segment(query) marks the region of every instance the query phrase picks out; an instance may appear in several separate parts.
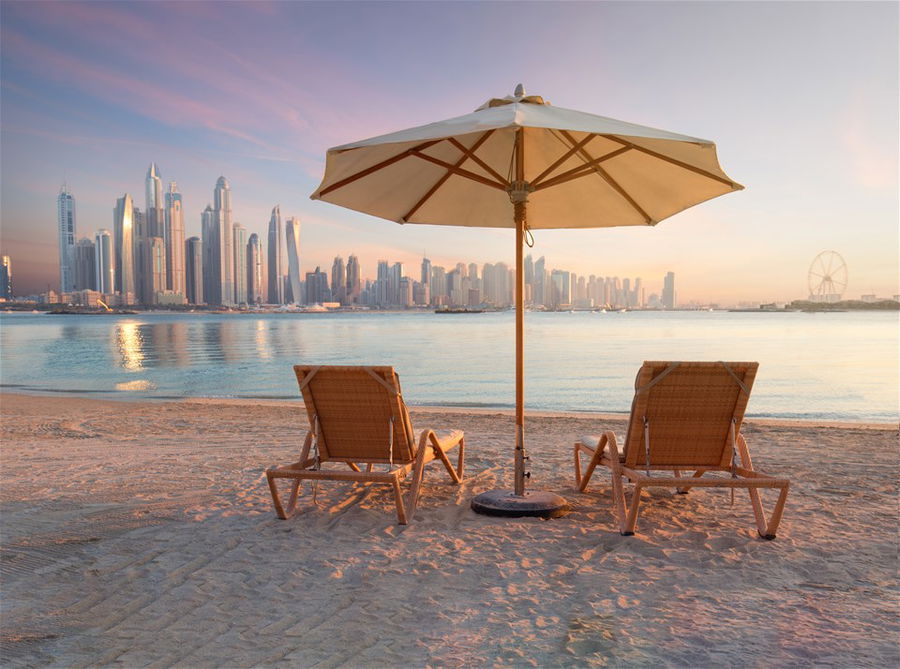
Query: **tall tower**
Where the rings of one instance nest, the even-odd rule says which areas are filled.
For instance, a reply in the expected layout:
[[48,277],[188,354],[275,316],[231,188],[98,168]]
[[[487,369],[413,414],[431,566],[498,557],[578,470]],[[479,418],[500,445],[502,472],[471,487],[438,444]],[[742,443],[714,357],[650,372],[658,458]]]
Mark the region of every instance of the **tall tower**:
[[247,252],[247,229],[239,223],[235,222],[233,225],[233,255],[234,277],[234,300],[235,304],[248,303],[248,289],[247,281],[248,275]]
[[235,304],[235,294],[234,279],[235,273],[233,244],[231,194],[229,183],[224,176],[220,176],[216,183],[214,191],[214,212],[217,227],[219,231],[220,247],[218,270],[219,270],[218,280],[221,284],[221,304],[229,306]]
[[159,174],[158,166],[154,163],[150,163],[146,177],[145,182],[147,229],[146,236],[165,238],[165,222],[163,208],[162,183]]
[[674,309],[676,304],[675,287],[675,277],[674,273],[670,271],[665,274],[662,295],[662,306],[666,309]]
[[74,250],[76,229],[75,200],[73,196],[68,190],[67,185],[63,184],[58,197],[58,227],[60,292],[71,292],[75,287],[74,264]]
[[287,242],[288,270],[292,294],[294,303],[299,304],[302,298],[300,283],[300,261],[299,257],[300,245],[300,223],[299,219],[291,217],[285,223],[285,234]]
[[182,196],[178,190],[176,182],[172,181],[165,195],[165,234],[167,269],[166,285],[167,289],[186,298],[185,283],[185,254],[183,210]]
[[221,259],[221,241],[212,206],[208,204],[201,215],[202,253],[202,260],[203,294],[206,304],[221,305],[221,287],[219,263]]
[[11,261],[9,255],[0,256],[0,297],[9,300],[13,298],[12,281],[12,274]]
[[268,272],[267,302],[271,304],[284,304],[284,286],[282,277],[284,273],[282,236],[280,206],[276,205],[272,210],[268,230],[267,266]]
[[77,241],[75,245],[74,254],[75,259],[74,263],[75,273],[75,290],[96,290],[96,271],[95,248],[94,242],[88,238],[84,238]]
[[430,284],[432,263],[428,258],[423,256],[421,264],[421,284]]
[[343,260],[340,256],[334,258],[332,267],[331,284],[332,296],[333,300],[345,305],[347,302],[346,279],[345,267]]
[[186,270],[185,283],[186,297],[189,304],[204,304],[203,289],[204,284],[203,277],[203,254],[202,243],[199,237],[194,236],[185,241],[185,264]]
[[356,304],[359,300],[361,288],[360,268],[358,258],[354,255],[350,255],[347,262],[346,273],[347,271],[346,288],[347,300],[348,304]]
[[115,274],[114,247],[112,237],[109,231],[105,229],[100,229],[95,236],[95,258],[96,276],[95,280],[96,290],[103,294],[112,294],[115,290]]
[[123,197],[118,199],[114,212],[114,235],[115,291],[120,293],[123,304],[132,304],[135,299],[135,275],[134,252],[135,243],[134,234],[134,208],[131,196],[126,193]]
[[262,261],[262,252],[259,237],[256,233],[252,233],[249,238],[246,249],[247,265],[247,302],[250,304],[262,304],[264,291],[263,280],[263,271],[264,265]]

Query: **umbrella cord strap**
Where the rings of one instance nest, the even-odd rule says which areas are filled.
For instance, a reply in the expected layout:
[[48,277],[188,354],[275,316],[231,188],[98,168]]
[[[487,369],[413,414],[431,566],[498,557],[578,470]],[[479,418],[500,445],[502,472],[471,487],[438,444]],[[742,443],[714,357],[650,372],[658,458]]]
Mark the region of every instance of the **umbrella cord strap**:
[[[319,448],[319,441],[320,425],[317,413],[314,417],[313,447],[315,463],[313,468],[316,472],[321,469],[321,458]],[[314,479],[312,485],[313,489],[312,500],[314,505],[317,505],[317,499],[318,479]]]
[[[736,459],[736,419],[732,417],[730,429],[732,449],[731,458],[731,478],[737,478],[736,466],[737,468]],[[730,504],[733,508],[735,495],[733,486],[730,490]]]
[[643,423],[643,427],[645,447],[645,469],[647,477],[651,477],[650,464],[650,445],[649,424],[649,420],[644,416]]

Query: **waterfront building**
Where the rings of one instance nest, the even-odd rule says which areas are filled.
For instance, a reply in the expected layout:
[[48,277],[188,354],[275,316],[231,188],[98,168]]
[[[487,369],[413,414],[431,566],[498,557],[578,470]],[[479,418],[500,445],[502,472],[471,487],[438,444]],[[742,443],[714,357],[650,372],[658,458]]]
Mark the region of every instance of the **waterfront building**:
[[545,259],[542,255],[534,264],[533,292],[532,301],[535,306],[547,306],[547,298],[545,289],[546,283],[546,267]]
[[74,252],[76,229],[75,199],[68,189],[67,184],[63,184],[58,197],[58,228],[59,262],[60,292],[71,292],[75,287],[74,265]]
[[343,260],[340,256],[336,256],[333,262],[331,276],[331,288],[333,301],[339,302],[343,305],[347,304],[346,274]]
[[268,286],[266,299],[269,304],[284,304],[284,266],[280,206],[276,205],[272,210],[268,230],[267,269]]
[[165,195],[165,232],[166,250],[167,288],[177,295],[186,296],[185,281],[185,246],[182,196],[178,190],[176,182],[171,180],[168,191]]
[[390,268],[388,275],[388,283],[387,304],[393,306],[402,305],[406,297],[401,295],[401,288],[400,283],[404,275],[402,262],[395,262]]
[[290,282],[292,302],[296,304],[301,304],[302,295],[300,273],[300,220],[291,216],[285,223],[285,231],[288,266],[288,277]]
[[162,183],[156,163],[150,163],[145,181],[145,199],[147,223],[147,237],[158,237],[165,238],[165,222],[163,206]]
[[98,292],[105,295],[113,294],[115,290],[115,274],[114,245],[112,236],[108,230],[102,229],[95,234],[95,287]]
[[674,309],[676,305],[675,280],[675,276],[673,272],[669,271],[664,278],[663,289],[661,299],[663,309]]
[[430,289],[431,304],[435,306],[447,305],[447,278],[444,266],[433,266],[431,274]]
[[202,255],[203,291],[204,300],[206,304],[217,305],[221,304],[221,271],[217,266],[221,258],[221,242],[212,205],[208,204],[201,214]]
[[429,283],[415,282],[413,286],[413,301],[416,306],[427,306],[430,302],[430,287]]
[[95,247],[94,242],[89,239],[85,238],[77,241],[75,245],[74,254],[74,291],[96,290],[96,270]]
[[415,304],[414,299],[413,280],[405,276],[401,276],[398,282],[398,286],[397,305],[406,308],[412,307]]
[[[306,304],[320,304],[331,301],[331,295],[328,286],[328,276],[317,266],[314,272],[310,272],[306,274],[305,286],[306,290]],[[299,287],[297,293],[299,296]]]
[[185,283],[186,297],[189,304],[204,304],[203,246],[200,238],[193,236],[185,241]]
[[0,257],[0,298],[11,300],[13,296],[12,269],[10,256],[6,255]]
[[135,248],[134,231],[134,208],[131,196],[126,193],[123,197],[118,199],[114,211],[114,220],[113,225],[114,237],[115,291],[119,293],[123,304],[130,304],[134,302],[135,296],[135,263],[134,252]]
[[234,259],[232,225],[232,211],[230,186],[225,176],[219,176],[214,191],[214,219],[219,241],[217,248],[218,260],[215,267],[217,271],[216,280],[220,285],[219,294],[219,304],[230,306],[235,304],[234,267]]
[[351,254],[347,263],[347,278],[346,282],[347,300],[348,304],[355,304],[360,300],[361,290],[361,279],[359,262],[357,256]]
[[421,264],[421,268],[420,279],[421,283],[426,284],[430,284],[431,279],[432,265],[431,261],[427,257],[423,257]]
[[379,260],[377,266],[377,271],[374,289],[375,293],[374,298],[374,305],[381,307],[388,306],[390,303],[388,298],[389,286],[389,278],[390,268],[388,262],[384,260]]
[[247,300],[248,304],[260,304],[263,302],[264,288],[263,273],[264,265],[262,258],[262,251],[258,233],[252,233],[249,238],[246,249],[247,275]]
[[166,247],[165,240],[161,237],[150,237],[144,241],[143,246],[146,259],[145,264],[147,271],[146,275],[145,304],[159,304],[163,302],[169,302],[168,296],[164,298],[162,294],[166,293]]
[[233,228],[234,301],[237,304],[244,304],[249,302],[248,295],[247,232],[246,228],[239,223],[235,221]]

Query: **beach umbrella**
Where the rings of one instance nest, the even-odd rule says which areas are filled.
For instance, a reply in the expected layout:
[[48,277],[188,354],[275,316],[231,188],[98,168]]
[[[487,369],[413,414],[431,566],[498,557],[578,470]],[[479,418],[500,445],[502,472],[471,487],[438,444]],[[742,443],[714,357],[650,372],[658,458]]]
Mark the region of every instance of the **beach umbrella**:
[[311,197],[399,223],[515,229],[516,269],[515,305],[516,377],[516,429],[514,459],[514,489],[489,491],[473,499],[474,510],[497,515],[557,516],[567,509],[564,499],[552,493],[525,490],[526,462],[524,419],[524,299],[523,246],[535,229],[649,226],[698,203],[741,188],[721,170],[713,142],[551,105],[540,96],[526,94],[520,83],[513,96],[490,99],[473,113],[328,149],[325,175]]

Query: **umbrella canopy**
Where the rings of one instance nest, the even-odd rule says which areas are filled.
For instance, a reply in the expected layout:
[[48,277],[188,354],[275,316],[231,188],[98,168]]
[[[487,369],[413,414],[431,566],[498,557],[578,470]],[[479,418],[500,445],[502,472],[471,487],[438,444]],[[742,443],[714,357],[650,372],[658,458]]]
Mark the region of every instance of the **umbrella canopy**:
[[566,505],[559,496],[526,499],[524,434],[523,245],[528,229],[575,228],[652,225],[691,206],[743,187],[729,178],[719,166],[715,145],[710,141],[553,106],[538,96],[526,96],[520,83],[513,96],[490,99],[473,113],[328,149],[323,181],[311,197],[403,224],[408,223],[474,227],[516,228],[516,438],[514,491],[497,491],[483,504],[472,503],[474,508],[504,515],[557,515]]

